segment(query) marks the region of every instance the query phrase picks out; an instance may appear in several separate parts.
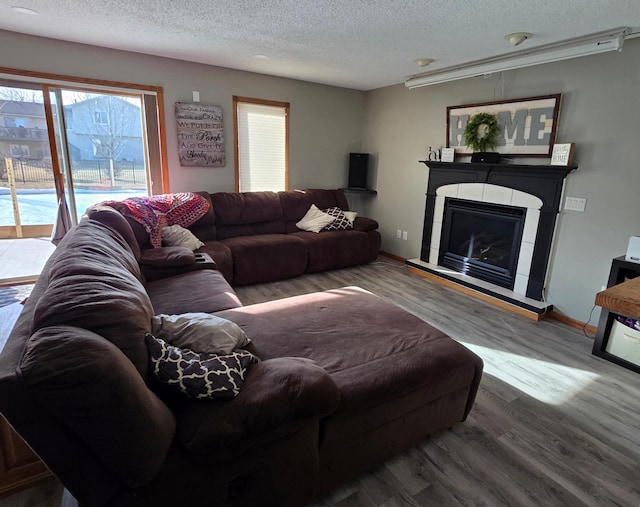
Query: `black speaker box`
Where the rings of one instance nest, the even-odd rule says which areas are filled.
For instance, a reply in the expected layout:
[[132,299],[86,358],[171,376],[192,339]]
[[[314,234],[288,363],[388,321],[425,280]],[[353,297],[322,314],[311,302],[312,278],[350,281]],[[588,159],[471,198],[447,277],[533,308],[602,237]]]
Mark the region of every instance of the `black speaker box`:
[[500,154],[496,152],[473,152],[471,158],[471,163],[500,163]]
[[355,188],[364,189],[368,188],[367,178],[369,153],[350,153],[349,162],[349,167],[348,188]]

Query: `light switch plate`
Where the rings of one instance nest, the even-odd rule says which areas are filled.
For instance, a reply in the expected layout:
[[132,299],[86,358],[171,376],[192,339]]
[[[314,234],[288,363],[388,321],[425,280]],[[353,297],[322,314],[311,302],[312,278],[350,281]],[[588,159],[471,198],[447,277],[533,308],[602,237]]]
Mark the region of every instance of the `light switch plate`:
[[570,197],[566,197],[564,209],[569,211],[573,211],[584,212],[586,204],[586,198]]

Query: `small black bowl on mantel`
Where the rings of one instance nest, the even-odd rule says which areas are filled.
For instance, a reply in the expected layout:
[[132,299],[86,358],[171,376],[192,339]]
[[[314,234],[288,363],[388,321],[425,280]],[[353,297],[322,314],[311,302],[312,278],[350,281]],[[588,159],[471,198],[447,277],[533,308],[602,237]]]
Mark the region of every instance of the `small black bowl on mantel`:
[[500,163],[500,153],[496,152],[473,152],[471,156],[471,163]]

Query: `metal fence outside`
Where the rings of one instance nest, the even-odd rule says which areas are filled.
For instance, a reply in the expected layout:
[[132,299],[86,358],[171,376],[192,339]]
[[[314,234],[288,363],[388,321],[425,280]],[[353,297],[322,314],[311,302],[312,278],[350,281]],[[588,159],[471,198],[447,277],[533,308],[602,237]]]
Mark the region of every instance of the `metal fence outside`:
[[[127,161],[113,162],[113,177],[111,179],[110,160],[84,160],[82,161],[72,161],[72,177],[75,188],[115,188],[131,189],[146,188],[146,170],[143,162]],[[43,189],[54,188],[53,169],[49,160],[35,160],[12,158],[16,188]],[[0,157],[0,185],[8,183],[6,164],[4,159]]]

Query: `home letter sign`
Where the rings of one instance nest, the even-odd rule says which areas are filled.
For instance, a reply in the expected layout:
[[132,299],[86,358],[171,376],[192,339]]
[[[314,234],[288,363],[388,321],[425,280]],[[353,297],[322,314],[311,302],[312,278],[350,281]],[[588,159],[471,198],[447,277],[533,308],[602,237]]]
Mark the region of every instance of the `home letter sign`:
[[469,155],[472,151],[469,147],[464,145],[464,130],[470,118],[477,113],[488,113],[497,115],[501,132],[496,150],[505,155],[533,157],[550,157],[553,144],[555,139],[561,94],[548,96],[489,103],[474,104],[462,106],[451,106],[447,108],[447,146],[456,149],[456,154]]

